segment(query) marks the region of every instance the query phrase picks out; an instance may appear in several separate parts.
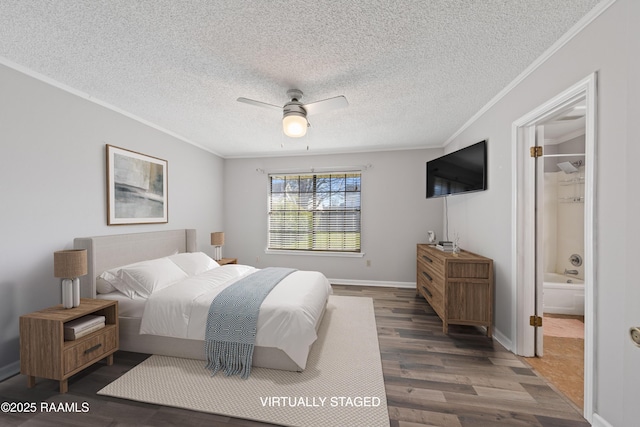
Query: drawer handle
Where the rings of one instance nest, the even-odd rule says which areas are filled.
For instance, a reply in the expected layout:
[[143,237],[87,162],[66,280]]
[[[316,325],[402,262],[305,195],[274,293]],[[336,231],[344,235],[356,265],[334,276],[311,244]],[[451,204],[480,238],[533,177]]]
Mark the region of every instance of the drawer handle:
[[427,255],[422,255],[423,258],[430,263],[433,263],[433,260],[426,256]]
[[422,271],[422,273],[430,282],[433,281],[432,277],[428,274],[426,272]]
[[429,288],[427,288],[423,286],[424,287],[422,287],[424,291],[428,296],[430,298],[432,298],[432,293],[427,289]]
[[85,355],[90,353],[99,349],[102,345],[101,343],[98,344],[84,351],[84,353]]

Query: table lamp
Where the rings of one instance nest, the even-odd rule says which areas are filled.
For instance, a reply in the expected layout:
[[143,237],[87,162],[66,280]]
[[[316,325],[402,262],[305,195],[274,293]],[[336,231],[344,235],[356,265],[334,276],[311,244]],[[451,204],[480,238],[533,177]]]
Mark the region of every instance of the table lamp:
[[214,232],[212,233],[211,234],[211,245],[214,246],[214,260],[218,261],[222,259],[222,255],[221,248],[224,244],[224,232]]
[[62,286],[62,304],[65,309],[80,306],[80,285],[79,276],[87,275],[87,249],[73,250],[64,250],[54,252],[54,276],[62,279],[61,288]]

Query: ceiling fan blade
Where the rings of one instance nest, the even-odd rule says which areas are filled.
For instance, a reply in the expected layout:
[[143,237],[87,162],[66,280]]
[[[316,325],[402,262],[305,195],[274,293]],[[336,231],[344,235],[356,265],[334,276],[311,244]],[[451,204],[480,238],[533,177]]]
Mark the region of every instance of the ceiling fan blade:
[[303,105],[303,107],[307,112],[309,114],[317,114],[322,113],[333,110],[346,107],[349,105],[347,99],[343,96],[335,96],[337,97],[330,98],[323,100]]
[[240,102],[260,107],[265,108],[278,110],[278,111],[282,112],[283,107],[254,100],[242,97],[238,97],[236,101]]

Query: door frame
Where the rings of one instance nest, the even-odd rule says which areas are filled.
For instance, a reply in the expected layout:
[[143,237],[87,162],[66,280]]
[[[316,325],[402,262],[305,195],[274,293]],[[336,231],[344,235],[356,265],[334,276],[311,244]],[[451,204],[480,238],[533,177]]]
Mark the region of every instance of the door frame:
[[516,325],[513,345],[515,353],[522,356],[531,357],[535,356],[535,338],[536,328],[529,326],[529,316],[534,314],[536,295],[535,273],[536,265],[536,236],[535,163],[530,160],[529,147],[535,145],[535,136],[536,126],[543,123],[567,106],[584,99],[586,107],[585,140],[585,220],[584,239],[585,324],[584,375],[584,408],[583,415],[590,423],[593,412],[595,365],[595,319],[596,265],[594,256],[596,241],[595,212],[596,134],[596,106],[597,74],[593,73],[514,122],[512,126],[513,155],[512,162],[512,187],[513,195],[512,218],[512,281],[514,288],[512,303],[512,324]]

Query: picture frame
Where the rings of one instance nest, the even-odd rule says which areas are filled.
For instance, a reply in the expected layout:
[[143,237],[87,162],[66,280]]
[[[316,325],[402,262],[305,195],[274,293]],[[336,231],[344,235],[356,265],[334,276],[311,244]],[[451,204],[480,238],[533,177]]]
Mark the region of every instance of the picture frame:
[[162,159],[107,144],[106,149],[107,193],[107,225],[153,224],[158,223],[168,223],[168,162]]

